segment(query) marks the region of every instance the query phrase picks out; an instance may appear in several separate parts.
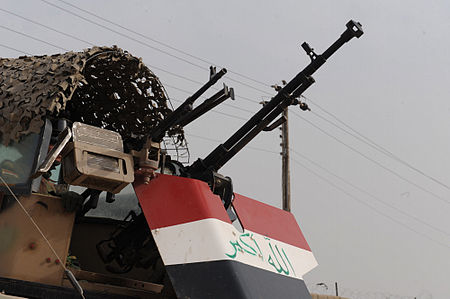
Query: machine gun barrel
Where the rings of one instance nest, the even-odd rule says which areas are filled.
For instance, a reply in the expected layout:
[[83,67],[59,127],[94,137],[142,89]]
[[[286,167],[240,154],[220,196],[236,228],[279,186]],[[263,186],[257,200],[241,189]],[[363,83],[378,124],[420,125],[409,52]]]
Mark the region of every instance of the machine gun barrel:
[[234,99],[234,92],[233,88],[228,88],[224,83],[224,88],[222,89],[212,96],[204,101],[204,102],[183,117],[179,120],[178,124],[183,127],[195,120],[210,110],[229,98]]
[[311,62],[288,83],[266,104],[226,141],[218,146],[203,160],[199,159],[190,166],[187,172],[190,176],[202,179],[205,175],[204,171],[217,171],[225,164],[247,144],[256,136],[287,107],[295,102],[295,98],[300,96],[306,89],[314,83],[314,79],[310,76],[317,70],[341,47],[354,37],[358,38],[364,33],[360,23],[351,20],[346,25],[347,28],[335,42],[326,50],[320,55],[316,55],[313,50],[306,42],[301,45],[311,59]]
[[216,73],[214,68],[211,67],[211,75],[209,81],[198,90],[194,94],[188,98],[176,109],[157,125],[157,127],[151,132],[149,137],[152,141],[157,142],[161,142],[165,135],[167,130],[169,130],[173,126],[179,124],[179,122],[186,114],[192,110],[193,103],[207,90],[213,85],[222,77],[226,74],[227,70],[223,68],[218,72]]

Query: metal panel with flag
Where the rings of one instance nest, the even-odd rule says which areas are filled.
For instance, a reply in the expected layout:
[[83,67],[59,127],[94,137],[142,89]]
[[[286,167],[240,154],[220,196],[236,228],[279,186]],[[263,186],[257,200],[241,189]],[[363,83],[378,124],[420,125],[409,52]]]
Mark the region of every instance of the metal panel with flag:
[[302,276],[317,265],[316,261],[293,215],[290,213],[237,194],[233,202],[233,206],[243,229],[231,221],[219,197],[213,194],[207,184],[198,180],[160,174],[148,184],[135,183],[135,190],[175,291],[179,298],[251,298],[311,298],[303,280]]

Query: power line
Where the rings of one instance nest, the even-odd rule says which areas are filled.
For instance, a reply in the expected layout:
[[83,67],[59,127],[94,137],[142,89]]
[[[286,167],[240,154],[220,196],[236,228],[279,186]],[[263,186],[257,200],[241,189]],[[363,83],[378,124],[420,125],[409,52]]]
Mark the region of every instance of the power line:
[[82,42],[88,44],[92,46],[94,45],[93,43],[82,39],[75,36],[46,25],[30,19],[23,16],[17,14],[11,11],[1,8],[0,7],[0,11],[2,11],[6,13],[14,16],[21,19],[34,24],[42,27],[57,33],[67,36],[71,38]]
[[[392,209],[406,216],[411,218],[420,223],[434,230],[444,234],[450,237],[450,233],[440,228],[430,224],[422,220],[416,216],[411,214],[407,213],[391,204],[384,201],[360,187],[359,187],[345,179],[335,174],[319,164],[311,159],[291,148],[292,152],[300,157],[304,158],[311,163],[315,165],[329,174],[335,177],[349,185],[359,191],[365,194],[379,202]],[[195,137],[204,139],[217,142],[221,142],[214,139],[208,139],[193,135]],[[275,153],[277,152],[272,152]]]
[[110,28],[92,20],[82,16],[62,7],[50,2],[45,0],[40,0],[43,2],[47,4],[74,16],[75,16],[85,21],[100,27],[104,29],[131,40],[150,48],[154,50],[167,55],[171,57],[184,62],[201,69],[208,69],[204,67],[194,63],[186,59],[182,58],[163,50],[153,46],[147,43],[129,36],[125,34]]
[[[372,194],[339,176],[333,173],[324,167],[305,156],[296,151],[291,149],[296,155],[305,159],[331,175],[346,183],[354,188],[367,195],[373,198],[377,201],[406,216],[411,218],[424,225],[430,228],[446,235],[450,237],[449,233],[439,228],[428,223],[413,215],[407,213],[390,204],[385,202]],[[342,189],[345,194],[362,203],[378,213],[405,227],[410,230],[418,234],[447,247],[450,248],[450,247],[445,244],[435,240],[424,234],[417,231],[387,215],[374,208],[370,205],[361,200],[357,199],[346,191]],[[329,183],[334,187],[340,189],[340,187],[338,187],[330,181],[319,175],[295,159],[292,160],[298,164],[299,164],[309,171],[313,173],[322,179]],[[214,142],[220,143],[221,141],[214,139],[196,135],[192,134],[186,134],[186,135],[197,138]],[[275,151],[266,150],[256,147],[249,147],[251,149],[275,154],[279,154]]]
[[446,244],[432,238],[427,235],[416,230],[386,214],[377,209],[366,202],[358,198],[344,189],[335,184],[326,178],[322,176],[305,165],[293,158],[293,162],[304,168],[317,177],[326,182],[330,185],[336,189],[340,191],[352,199],[364,205],[378,214],[394,222],[415,233],[433,242],[449,249],[450,249],[450,246]]
[[8,46],[9,45],[0,44],[0,48],[1,47],[11,50],[15,51],[19,53],[21,53],[27,55],[33,55],[31,54],[18,49]]
[[[27,21],[40,26],[49,30],[56,32],[60,34],[82,42],[87,44],[91,46],[95,46],[95,43],[84,40],[74,35],[58,30],[44,24],[38,22],[17,14],[13,12],[0,8],[0,10],[6,13],[10,14]],[[162,68],[146,63],[149,66],[157,70],[167,73],[171,75],[190,82],[198,84],[203,84],[203,83],[181,75],[174,73]],[[258,102],[248,97],[242,96],[237,96],[242,99],[256,104]],[[45,43],[63,50],[67,51],[69,50],[61,48],[42,40],[38,40]],[[14,32],[18,34],[25,35],[23,33],[14,30]],[[231,81],[238,82],[231,78],[227,79]],[[28,55],[32,55],[33,54],[25,53]],[[14,29],[7,29],[11,31]],[[237,83],[242,83],[241,81]],[[27,37],[31,37],[26,35]]]
[[[159,52],[169,56],[175,59],[182,61],[191,65],[199,68],[204,70],[208,68],[206,68],[176,55],[172,54],[157,47],[151,45],[147,43],[115,30],[96,22],[57,5],[47,1],[48,0],[39,0],[47,4],[65,12],[97,26],[133,41]],[[229,80],[236,82],[245,86],[264,93],[271,94],[260,89],[240,81],[229,78]]]
[[406,216],[411,218],[420,223],[434,230],[444,234],[450,237],[450,233],[440,228],[430,224],[422,220],[416,216],[411,214],[407,213],[391,204],[388,203],[380,199],[376,196],[367,191],[360,187],[354,184],[340,176],[332,172],[306,156],[291,148],[291,151],[298,156],[306,160],[317,167],[321,169],[330,175],[336,178],[370,197],[388,207]]
[[70,51],[57,45],[53,44],[41,39],[35,37],[24,33],[13,29],[3,25],[0,25],[0,28],[2,28],[9,31],[26,37],[40,42],[46,44],[64,51]]
[[310,101],[321,110],[332,117],[337,121],[355,133],[353,134],[344,129],[335,123],[316,113],[313,114],[330,123],[334,126],[338,128],[357,139],[393,159],[409,168],[427,178],[447,189],[450,190],[450,185],[446,184],[432,176],[427,174],[421,170],[404,160],[394,154],[390,151],[364,135],[353,128],[340,119],[335,115],[325,109],[318,104],[313,101],[309,98],[302,96],[304,98]]
[[[192,58],[210,65],[217,65],[212,62],[187,52],[175,47],[168,44],[155,39],[147,35],[142,34],[132,29],[126,27],[117,23],[100,16],[73,4],[69,2],[61,0],[56,0],[77,9],[85,13],[95,17],[108,23],[116,26],[122,29],[135,34],[141,37],[166,47],[179,53],[188,56]],[[229,72],[247,79],[266,87],[271,85],[250,77],[234,71],[228,70]]]
[[294,115],[306,122],[324,134],[356,153],[375,164],[392,174],[404,181],[431,195],[436,198],[450,205],[450,201],[421,186],[404,177],[398,173],[373,159],[368,156],[360,151],[349,145],[322,129],[321,128],[305,118],[301,116],[297,113],[293,111]]
[[[40,42],[46,44],[64,51],[69,51],[69,50],[53,44],[41,39],[32,36],[24,33],[2,25],[0,25],[0,27],[12,32],[26,37]],[[169,71],[150,64],[146,64],[149,66],[153,68],[154,69],[167,73],[171,75],[185,80],[194,83],[202,85],[203,83],[181,75],[174,73]],[[18,49],[17,52],[24,53],[28,55],[32,55],[33,54],[26,53]],[[15,50],[16,50],[7,46],[4,47],[9,48]],[[45,0],[40,0],[43,1]]]

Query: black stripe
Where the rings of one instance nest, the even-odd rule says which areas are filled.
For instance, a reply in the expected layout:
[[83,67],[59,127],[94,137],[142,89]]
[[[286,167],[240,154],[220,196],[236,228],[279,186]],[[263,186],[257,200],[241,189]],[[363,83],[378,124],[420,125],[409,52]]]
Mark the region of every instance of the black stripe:
[[182,264],[166,266],[167,271],[178,298],[193,298],[198,299],[213,298],[217,299],[224,298],[242,299],[283,298],[312,299],[303,280],[292,278],[235,261],[227,260],[222,261],[202,262],[196,263]]

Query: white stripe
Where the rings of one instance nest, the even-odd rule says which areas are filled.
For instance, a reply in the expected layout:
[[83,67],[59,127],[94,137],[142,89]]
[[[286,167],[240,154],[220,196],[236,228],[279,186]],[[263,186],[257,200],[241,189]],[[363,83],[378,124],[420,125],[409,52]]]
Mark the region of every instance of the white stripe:
[[259,268],[292,277],[302,279],[303,275],[318,265],[316,260],[311,252],[289,244],[272,239],[248,230],[241,233],[232,225],[216,219],[212,218],[151,230],[165,265],[171,265],[222,260],[233,260]]

